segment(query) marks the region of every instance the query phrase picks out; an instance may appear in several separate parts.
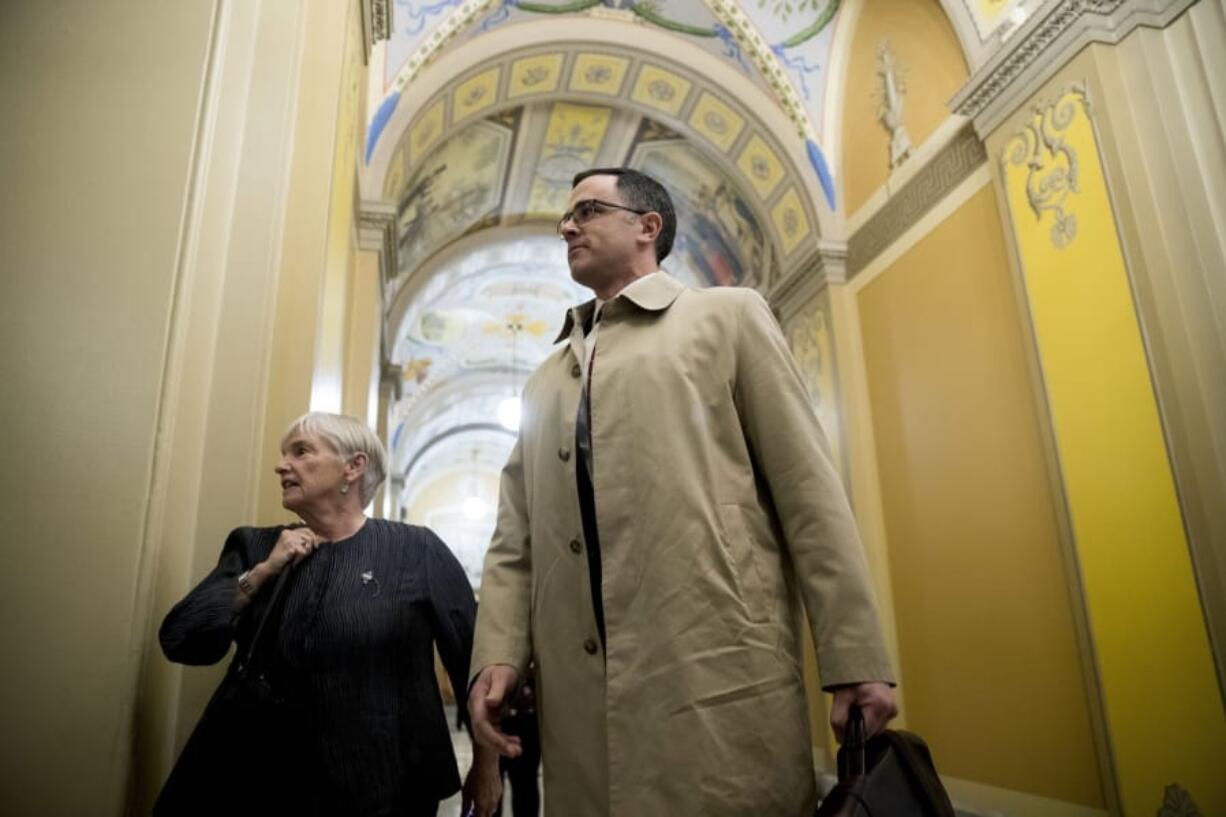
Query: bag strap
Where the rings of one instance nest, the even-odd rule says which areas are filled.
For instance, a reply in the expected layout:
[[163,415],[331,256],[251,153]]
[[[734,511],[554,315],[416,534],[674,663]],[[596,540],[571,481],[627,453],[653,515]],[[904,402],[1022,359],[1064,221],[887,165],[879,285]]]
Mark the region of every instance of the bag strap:
[[296,565],[292,563],[284,568],[279,575],[273,589],[268,605],[263,612],[258,623],[245,655],[240,662],[240,671],[248,671],[251,666],[257,647],[269,621],[280,600],[291,573]]

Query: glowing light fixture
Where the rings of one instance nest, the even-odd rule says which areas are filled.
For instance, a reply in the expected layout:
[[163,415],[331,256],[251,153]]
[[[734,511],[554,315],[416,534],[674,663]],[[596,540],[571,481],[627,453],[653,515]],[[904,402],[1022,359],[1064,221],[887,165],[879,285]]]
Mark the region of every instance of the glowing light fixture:
[[513,396],[502,399],[496,409],[498,421],[508,431],[516,432],[520,429],[521,409],[521,401],[519,396]]
[[496,410],[498,422],[508,431],[519,432],[521,420],[521,400],[518,387],[518,338],[524,327],[524,314],[514,314],[508,317],[506,328],[512,338],[510,371],[512,387],[512,396],[505,398],[499,402]]
[[473,495],[468,497],[464,502],[462,508],[465,517],[471,521],[475,521],[480,519],[485,515],[487,510],[485,502],[477,496]]

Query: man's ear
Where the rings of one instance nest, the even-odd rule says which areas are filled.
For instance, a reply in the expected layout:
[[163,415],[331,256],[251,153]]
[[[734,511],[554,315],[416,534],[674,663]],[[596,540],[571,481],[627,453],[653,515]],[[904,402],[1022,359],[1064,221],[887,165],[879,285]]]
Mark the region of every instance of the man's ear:
[[654,243],[662,230],[663,224],[662,216],[658,213],[653,211],[642,215],[639,220],[641,227],[640,238]]

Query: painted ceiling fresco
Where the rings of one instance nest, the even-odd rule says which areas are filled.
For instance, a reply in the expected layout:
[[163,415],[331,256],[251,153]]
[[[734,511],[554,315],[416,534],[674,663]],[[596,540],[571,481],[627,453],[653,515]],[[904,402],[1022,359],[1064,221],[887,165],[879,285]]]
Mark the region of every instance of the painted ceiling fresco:
[[[660,178],[673,194],[679,219],[674,251],[662,266],[672,275],[694,286],[772,283],[786,266],[802,263],[817,232],[816,212],[785,150],[750,109],[692,69],[633,49],[545,44],[499,56],[453,77],[414,104],[412,118],[387,135],[372,126],[367,158],[380,137],[391,140],[377,198],[396,204],[397,267],[385,283],[391,363],[401,372],[400,390],[391,412],[392,483],[401,512],[443,534],[476,586],[493,523],[497,474],[515,438],[505,414],[529,374],[549,353],[568,307],[591,296],[570,280],[563,244],[554,232],[576,172],[592,166],[631,165]],[[579,0],[564,6],[522,2],[489,3],[450,47],[473,41],[497,28],[526,25],[549,14],[621,15],[699,43],[757,83],[766,99],[773,93],[756,58],[745,49],[750,24],[699,0],[621,0],[607,3]],[[427,45],[447,16],[462,13],[477,0],[433,3],[397,0],[393,18],[398,33],[386,47],[389,100],[400,91],[401,67]],[[807,49],[826,49],[837,3],[766,0],[752,11],[778,21],[761,30],[790,37],[811,28],[803,39],[770,53],[782,65]],[[820,61],[814,52],[792,66],[798,85],[820,111]]]
[[551,15],[591,13],[592,9],[611,17],[619,14],[623,18],[654,26],[686,38],[715,56],[727,61],[748,77],[758,82],[765,91],[769,89],[742,50],[740,45],[729,29],[721,23],[704,0],[579,0],[565,3],[519,2],[512,0],[499,0],[481,20],[457,38],[456,46],[499,27],[526,23]]
[[677,140],[640,143],[629,163],[659,180],[672,192],[679,225],[673,251],[663,264],[664,269],[692,286],[722,286],[742,284],[761,279],[760,272],[769,261],[769,250],[764,232],[747,199],[734,182],[691,146]]
[[[563,101],[532,103],[483,118],[462,113],[430,103],[405,132],[385,178],[384,198],[398,202],[398,274],[388,285],[388,302],[444,249],[465,236],[488,228],[533,225],[537,233],[551,233],[565,206],[574,173],[592,166],[629,164],[660,178],[675,196],[679,217],[676,252],[664,268],[699,286],[753,283],[769,284],[778,274],[783,260],[801,261],[806,240],[816,235],[811,207],[806,206],[776,146],[753,126],[746,113],[666,69],[644,62],[625,94],[647,100],[658,109],[688,106],[688,127],[702,138],[696,143],[647,115],[608,106]],[[542,64],[558,75],[569,64],[572,78],[593,67],[606,67],[605,57],[584,59],[595,55],[548,53],[513,60],[506,70],[528,75]],[[439,98],[469,98],[473,80],[461,78],[454,89],[444,89]]]
[[561,15],[586,15],[631,21],[651,26],[702,48],[755,81],[792,121],[805,141],[813,168],[820,179],[832,209],[836,209],[830,172],[820,146],[828,59],[841,0],[591,0],[572,0],[568,2],[530,2],[519,0],[396,0],[393,10],[393,35],[385,47],[382,99],[371,107],[367,161],[400,99],[416,73],[446,49],[467,47],[472,41],[496,29]]
[[515,401],[528,375],[549,352],[567,308],[587,296],[570,278],[562,242],[551,236],[528,236],[493,242],[440,267],[415,291],[392,344],[392,362],[401,369],[400,397],[393,406],[389,446],[392,456],[393,489],[398,493],[398,505],[410,521],[431,526],[455,552],[474,586],[479,585],[483,555],[494,525],[497,476],[514,443],[513,418],[505,415],[508,401]]
[[556,238],[541,236],[516,239],[465,255],[454,264],[438,270],[414,297],[392,344],[392,362],[403,369],[402,397],[397,410],[403,419],[438,386],[466,372],[493,371],[502,374],[510,389],[516,376],[521,380],[548,354],[567,308],[586,299],[585,291],[570,279],[563,243]]

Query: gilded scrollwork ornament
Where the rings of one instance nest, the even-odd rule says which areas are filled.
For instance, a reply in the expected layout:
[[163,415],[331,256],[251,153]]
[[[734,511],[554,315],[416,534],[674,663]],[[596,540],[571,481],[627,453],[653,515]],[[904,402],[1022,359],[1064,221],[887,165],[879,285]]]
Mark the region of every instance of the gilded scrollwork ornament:
[[1065,139],[1063,134],[1076,117],[1079,110],[1089,110],[1083,88],[1075,87],[1059,101],[1049,106],[1036,108],[1033,119],[1006,144],[1003,154],[1008,164],[1027,167],[1025,190],[1028,204],[1040,222],[1048,212],[1053,215],[1053,223],[1049,233],[1052,243],[1058,250],[1067,247],[1076,239],[1078,226],[1075,214],[1065,209],[1069,195],[1080,192],[1078,184],[1078,158],[1076,150]]

